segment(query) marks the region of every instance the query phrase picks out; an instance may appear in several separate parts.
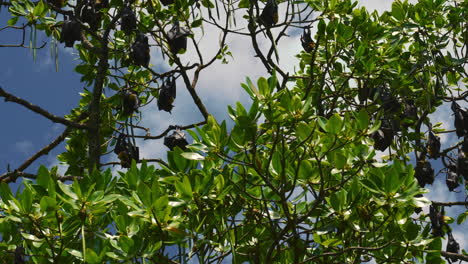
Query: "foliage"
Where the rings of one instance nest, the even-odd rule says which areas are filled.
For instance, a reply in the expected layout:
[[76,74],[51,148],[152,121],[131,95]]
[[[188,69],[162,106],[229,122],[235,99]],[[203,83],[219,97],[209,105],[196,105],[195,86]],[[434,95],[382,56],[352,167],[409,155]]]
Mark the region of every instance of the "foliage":
[[[12,0],[0,3],[8,7],[12,17],[8,22],[11,27],[24,19],[31,28],[59,40],[63,15],[80,22],[80,38],[75,45],[81,62],[75,68],[86,87],[77,106],[65,119],[45,117],[68,126],[61,140],[68,136],[66,151],[57,158],[69,168],[63,176],[55,168],[40,167],[36,174],[28,174],[23,167],[0,176],[0,259],[7,264],[24,259],[34,263],[136,263],[183,263],[196,259],[201,263],[229,262],[236,263],[360,263],[373,259],[378,263],[441,263],[443,256],[467,261],[466,252],[445,252],[441,242],[453,219],[440,213],[441,230],[437,230],[429,214],[414,212],[431,203],[422,195],[428,191],[422,187],[431,180],[426,170],[420,169],[431,158],[440,158],[449,171],[449,163],[460,163],[456,156],[464,140],[434,154],[434,145],[427,147],[428,129],[437,133],[452,133],[431,122],[429,116],[446,102],[467,100],[467,1],[421,0],[416,5],[395,1],[391,10],[382,14],[372,13],[350,1],[277,1],[280,9],[279,22],[264,28],[257,19],[266,2],[243,1],[176,0],[166,6],[157,0],[145,1],[76,2]],[[231,54],[225,42],[228,34],[238,34],[248,39],[270,76],[253,82],[248,78],[241,86],[250,96],[251,102],[227,107],[233,125],[216,120],[206,109],[195,88],[201,71],[210,68],[216,60],[226,61]],[[172,126],[159,136],[139,135],[134,132],[137,108],[155,99],[161,100],[162,88],[170,78],[176,78],[189,92],[204,121],[184,126]],[[188,130],[193,144],[173,147],[164,159],[143,160],[134,155],[136,138],[157,140],[178,129]],[[308,49],[297,55],[299,62],[297,72],[288,73],[277,59],[285,33],[298,36],[298,28],[316,28]],[[140,61],[148,54],[139,32],[150,38],[151,49],[158,46],[173,69],[162,73]],[[207,27],[219,28],[221,40],[214,56],[208,59],[201,54],[197,41]],[[115,148],[123,166],[132,159],[130,168],[113,175],[100,158]],[[119,23],[126,6],[130,6],[138,18],[135,29],[120,30]],[[191,45],[180,48],[169,31],[178,22]],[[22,186],[15,194],[8,183],[22,177]],[[197,61],[182,61],[180,54],[197,53]],[[462,183],[466,174],[459,165],[456,169],[457,182]],[[272,43],[268,50],[258,42],[264,36]],[[1,89],[0,96],[19,102],[14,96]],[[86,17],[87,8],[93,12],[95,21]],[[458,225],[465,221],[466,212],[458,216]],[[432,205],[443,210],[444,203],[432,201]],[[125,143],[115,143],[119,135],[125,135]],[[164,102],[170,105],[175,98],[174,93]],[[387,149],[389,154],[384,156],[375,149]],[[461,129],[464,137],[468,137],[468,130]],[[113,91],[104,97],[103,89]],[[121,151],[127,151],[125,160]]]

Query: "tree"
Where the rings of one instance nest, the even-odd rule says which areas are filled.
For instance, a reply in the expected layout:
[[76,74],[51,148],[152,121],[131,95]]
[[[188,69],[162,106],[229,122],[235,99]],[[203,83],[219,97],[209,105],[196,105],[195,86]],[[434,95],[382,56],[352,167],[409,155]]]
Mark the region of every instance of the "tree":
[[[237,263],[359,263],[373,260],[378,263],[442,263],[445,256],[449,261],[468,260],[466,252],[460,252],[449,227],[457,216],[458,225],[465,221],[467,212],[451,217],[444,214],[444,207],[466,205],[464,200],[447,203],[427,200],[425,186],[434,182],[434,168],[441,160],[451,191],[468,179],[467,161],[468,111],[458,104],[466,100],[468,28],[466,24],[468,1],[421,0],[418,4],[395,1],[390,12],[372,13],[350,1],[202,1],[79,1],[75,2],[12,0],[2,2],[12,16],[6,28],[44,32],[55,46],[58,39],[78,51],[80,64],[75,68],[86,86],[77,107],[66,117],[57,116],[9,92],[7,87],[0,88],[0,96],[67,127],[63,133],[20,166],[1,174],[0,255],[3,263],[79,263],[180,263],[193,260],[202,263],[232,262]],[[241,86],[250,95],[251,103],[227,107],[232,123],[216,120],[208,111],[196,88],[200,73],[218,60],[225,62],[230,55],[226,41],[227,35],[239,35],[248,40],[269,76],[253,82],[248,78]],[[187,125],[171,125],[162,134],[155,136],[138,134],[140,106],[157,99],[159,110],[171,111],[176,94],[175,79],[187,89],[203,119]],[[296,71],[287,71],[280,61],[281,41],[300,32],[304,51],[297,55],[300,62]],[[68,147],[57,158],[69,167],[62,176],[55,168],[40,167],[36,174],[25,171],[34,161],[65,140]],[[140,159],[136,139],[163,140],[169,149],[166,158]],[[222,36],[213,57],[207,58],[202,54],[198,41],[206,27],[217,28]],[[454,115],[445,117],[454,121],[455,129],[445,130],[428,116],[451,101]],[[172,69],[164,72],[149,65],[150,49],[160,49]],[[459,138],[442,149],[437,134],[456,133]],[[11,183],[22,178],[22,186],[14,195]],[[113,152],[116,162],[102,163],[102,157]],[[191,62],[180,59],[182,53],[196,54]],[[117,164],[123,168],[114,176],[109,166]],[[186,141],[184,131],[191,136],[191,145]],[[441,246],[446,237],[448,241],[447,249]]]

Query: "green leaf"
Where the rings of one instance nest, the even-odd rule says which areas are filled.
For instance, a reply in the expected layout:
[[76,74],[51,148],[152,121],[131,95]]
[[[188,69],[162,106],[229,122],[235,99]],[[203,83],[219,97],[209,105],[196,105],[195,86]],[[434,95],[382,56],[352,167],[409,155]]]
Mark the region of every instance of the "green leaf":
[[56,200],[48,196],[43,196],[41,199],[40,203],[40,207],[42,211],[52,211],[56,209],[57,205],[57,204]]
[[358,58],[362,57],[364,55],[367,48],[367,45],[365,43],[361,43],[361,46],[360,44],[356,52],[355,57]]
[[69,185],[65,184],[60,181],[58,181],[59,188],[67,195],[74,200],[79,200],[77,195],[74,193]]
[[405,17],[405,12],[402,6],[402,3],[398,1],[396,1],[392,3],[392,8],[391,12],[392,16],[396,18],[397,20],[402,21]]
[[363,130],[367,129],[369,125],[369,116],[365,110],[363,109],[361,109],[357,114],[356,116],[358,125],[358,129]]
[[457,224],[459,225],[463,223],[466,219],[468,216],[468,211],[465,212],[460,214],[457,218]]
[[204,20],[201,19],[197,19],[199,20],[194,20],[191,24],[191,28],[201,27],[200,26],[202,25],[202,21]]
[[102,263],[102,261],[101,259],[92,249],[88,248],[86,250],[86,263],[93,264],[97,264]]
[[441,257],[441,254],[442,242],[440,237],[436,237],[428,246],[428,248],[426,258],[426,262],[424,263],[431,263],[437,264],[444,263]]
[[44,16],[45,15],[44,13],[46,10],[46,5],[41,1],[39,1],[37,5],[35,7],[33,13],[34,16],[40,18]]
[[83,260],[83,256],[82,252],[79,251],[74,249],[66,249],[67,252],[72,255],[76,257],[80,260]]
[[384,181],[384,191],[387,193],[392,193],[396,191],[402,183],[399,179],[397,172],[393,169],[389,169],[385,174]]
[[341,118],[338,114],[334,114],[328,121],[327,123],[327,127],[326,131],[333,134],[337,134],[341,131],[342,127],[342,122]]
[[347,158],[342,152],[338,151],[334,152],[334,163],[336,168],[339,169],[343,169],[347,163]]
[[144,182],[140,182],[137,189],[138,195],[142,201],[145,206],[149,207],[152,205],[151,194],[151,190]]
[[339,239],[333,238],[325,240],[321,243],[319,243],[326,247],[332,247],[342,244],[342,241]]
[[8,204],[9,200],[11,200],[13,196],[11,191],[8,185],[8,184],[3,181],[1,181],[0,184],[0,196],[2,199],[4,203]]
[[12,26],[16,24],[19,18],[20,17],[16,16],[8,20],[7,24],[10,26]]
[[119,240],[119,245],[123,251],[127,253],[131,253],[132,250],[134,245],[134,241],[130,238],[126,236],[121,236]]
[[250,5],[250,1],[248,0],[241,0],[240,2],[239,0],[239,4],[238,7],[241,8],[248,8]]
[[322,117],[318,117],[317,121],[320,127],[326,132],[328,132],[327,122],[328,122],[326,118]]
[[20,5],[18,1],[13,1],[11,2],[12,6],[9,9],[10,12],[15,15],[20,16],[26,16],[26,13],[24,7]]
[[317,34],[319,35],[323,35],[325,31],[326,25],[325,21],[322,18],[319,22],[318,26],[318,30]]
[[267,80],[265,78],[261,77],[260,77],[257,82],[258,88],[259,86],[259,91],[262,96],[267,97],[271,95],[271,92],[270,87]]
[[312,129],[309,125],[304,122],[302,122],[298,124],[296,128],[296,134],[299,138],[302,141],[306,140],[310,135],[312,131]]
[[37,183],[38,184],[46,189],[49,187],[49,182],[51,179],[49,172],[45,166],[41,165],[38,170],[37,175],[36,181]]
[[28,183],[26,182],[24,182],[25,186],[25,188],[22,193],[21,201],[20,199],[24,212],[26,213],[30,213],[31,210],[33,197],[32,196],[32,191]]
[[192,191],[191,184],[187,176],[184,176],[183,181],[176,181],[175,184],[176,189],[179,194],[183,197],[188,199],[192,199]]
[[182,155],[182,156],[187,159],[192,160],[203,160],[206,158],[198,153],[192,152],[184,152],[180,154]]

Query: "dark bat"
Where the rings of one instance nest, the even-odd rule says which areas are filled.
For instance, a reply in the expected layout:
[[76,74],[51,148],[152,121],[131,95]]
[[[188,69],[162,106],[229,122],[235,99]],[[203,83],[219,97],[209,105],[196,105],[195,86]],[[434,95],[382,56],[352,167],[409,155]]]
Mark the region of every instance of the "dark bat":
[[81,39],[81,26],[79,22],[74,19],[68,19],[66,16],[65,19],[62,25],[62,27],[60,39],[61,42],[65,42],[65,47],[73,47],[75,41],[80,41]]
[[[448,234],[448,239],[446,249],[447,252],[459,254],[460,248],[459,244],[453,237],[452,233],[450,231]],[[459,259],[455,257],[451,257],[450,260],[455,262],[456,261]]]
[[268,0],[258,20],[260,24],[261,24],[267,28],[271,27],[278,22],[279,19],[278,14],[278,6],[275,0]]
[[466,109],[462,109],[455,101],[453,101],[451,107],[452,111],[454,112],[455,118],[454,124],[456,131],[457,137],[461,137],[467,134],[468,130],[468,113]]
[[430,158],[437,159],[440,155],[440,146],[441,148],[440,138],[434,134],[432,130],[430,130],[429,133],[427,142],[426,147]]
[[369,99],[374,99],[376,92],[377,94],[377,90],[374,86],[370,87],[369,88],[368,81],[365,81],[363,85],[361,85],[361,81],[362,80],[358,79],[358,98],[361,103],[363,103],[367,101]]
[[414,100],[410,100],[412,99],[405,101],[403,113],[401,116],[401,119],[405,119],[406,118],[412,120],[418,120],[418,109],[414,104]]
[[312,40],[311,33],[309,28],[304,28],[304,31],[302,35],[301,36],[301,43],[304,50],[309,53],[313,50],[315,46],[315,42]]
[[392,95],[388,89],[382,88],[380,90],[380,99],[382,103],[382,106],[385,112],[389,114],[393,114],[397,112],[401,109],[401,105],[396,98]]
[[96,6],[95,2],[91,0],[83,0],[83,5],[80,12],[81,21],[84,23],[88,23],[90,28],[95,31],[98,30],[102,16],[102,14]]
[[160,89],[159,96],[157,101],[158,107],[159,110],[163,110],[170,113],[173,107],[172,103],[173,103],[176,97],[176,85],[175,78],[173,77],[168,77],[164,82]]
[[122,11],[121,24],[121,30],[125,32],[127,35],[129,34],[136,29],[137,22],[136,17],[133,11],[130,6],[125,6]]
[[463,152],[468,153],[468,135],[465,135],[462,143],[462,147],[461,147]]
[[430,205],[429,215],[431,222],[432,232],[435,237],[439,237],[443,236],[443,231],[442,229],[445,223],[444,220],[444,209],[442,206],[442,212],[439,212],[438,208],[432,205]]
[[122,103],[123,109],[123,114],[127,116],[130,115],[135,112],[138,112],[139,102],[138,95],[135,91],[131,90],[129,91],[124,91],[123,94],[123,105]]
[[126,138],[127,137],[123,134],[120,134],[117,139],[116,144],[114,148],[114,153],[118,155],[118,154],[127,149]]
[[168,147],[171,151],[172,150],[176,147],[178,147],[182,149],[183,150],[185,150],[188,143],[186,139],[185,138],[185,134],[178,128],[170,135],[165,137],[164,140],[164,145]]
[[468,182],[468,159],[465,154],[465,152],[463,152],[461,148],[458,149],[457,168],[457,173],[458,175],[462,175],[466,182],[467,180]]
[[450,164],[447,169],[446,180],[446,184],[449,190],[449,191],[453,191],[455,189],[459,186],[459,176],[457,172],[456,171],[456,166],[452,164]]
[[123,168],[130,168],[132,159],[136,160],[138,163],[139,159],[139,148],[131,144],[131,143],[124,134],[120,134],[117,140],[116,144],[114,148],[114,152],[118,157]]
[[168,33],[168,44],[171,51],[175,54],[182,50],[186,50],[187,48],[187,37],[191,34],[190,30],[184,27],[180,27],[178,21],[176,21],[173,26],[171,30]]
[[150,50],[148,42],[148,37],[141,33],[139,34],[138,34],[134,43],[132,44],[131,51],[130,55],[132,59],[134,64],[137,65],[141,66],[148,67],[150,59]]
[[427,184],[432,184],[434,181],[434,171],[431,165],[431,163],[427,161],[423,158],[422,158],[417,161],[417,162],[415,170],[415,177],[417,180],[420,186],[423,187]]
[[391,125],[387,120],[382,120],[382,124],[380,128],[370,136],[374,139],[374,147],[379,150],[383,151],[388,148],[391,144],[393,140],[394,134],[394,132]]

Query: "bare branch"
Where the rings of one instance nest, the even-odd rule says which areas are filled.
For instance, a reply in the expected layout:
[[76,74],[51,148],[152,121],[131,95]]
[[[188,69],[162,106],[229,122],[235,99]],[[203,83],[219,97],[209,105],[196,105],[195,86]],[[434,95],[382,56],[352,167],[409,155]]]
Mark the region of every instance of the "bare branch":
[[446,206],[450,207],[453,206],[457,206],[461,205],[468,206],[468,201],[466,201],[460,202],[462,201],[454,202],[440,202],[432,201],[432,204],[435,205],[442,206]]
[[443,251],[441,251],[441,255],[447,258],[457,258],[459,260],[468,261],[468,255],[466,255],[454,253]]
[[52,114],[38,106],[34,105],[29,102],[25,100],[15,96],[7,92],[0,87],[0,97],[4,97],[6,102],[10,101],[22,105],[30,110],[39,114],[50,120],[55,123],[60,123],[69,127],[71,127],[81,129],[85,129],[89,128],[86,125],[74,122],[58,116]]

